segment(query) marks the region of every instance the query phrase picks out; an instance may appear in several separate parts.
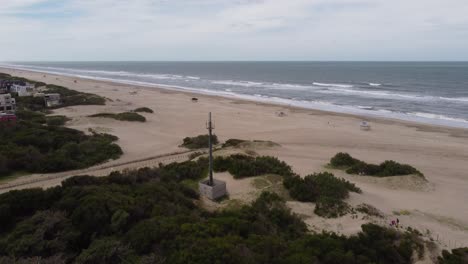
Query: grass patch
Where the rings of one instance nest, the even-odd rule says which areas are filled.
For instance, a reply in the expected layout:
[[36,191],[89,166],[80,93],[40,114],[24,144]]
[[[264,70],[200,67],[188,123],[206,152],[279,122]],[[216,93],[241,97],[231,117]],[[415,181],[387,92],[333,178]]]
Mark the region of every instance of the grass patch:
[[116,113],[118,114],[112,113],[100,113],[91,115],[88,117],[94,117],[109,118],[121,121],[140,122],[146,122],[146,118],[143,116],[137,113],[133,112],[125,112],[121,113]]
[[252,181],[252,185],[257,189],[261,189],[259,190],[266,188],[266,187],[270,187],[272,185],[267,179],[260,177],[258,178],[254,178]]

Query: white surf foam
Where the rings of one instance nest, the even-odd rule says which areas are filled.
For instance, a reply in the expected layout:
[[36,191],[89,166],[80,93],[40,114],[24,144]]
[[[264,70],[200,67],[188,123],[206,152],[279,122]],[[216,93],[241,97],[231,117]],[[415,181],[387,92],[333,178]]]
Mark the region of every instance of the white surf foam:
[[354,85],[346,84],[341,84],[331,83],[327,83],[313,82],[313,85],[317,86],[330,87],[348,88],[352,88],[353,86]]

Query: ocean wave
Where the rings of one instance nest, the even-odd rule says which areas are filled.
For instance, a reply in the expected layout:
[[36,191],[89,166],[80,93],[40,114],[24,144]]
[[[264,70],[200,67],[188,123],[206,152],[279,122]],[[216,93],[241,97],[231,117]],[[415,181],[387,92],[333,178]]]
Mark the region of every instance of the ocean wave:
[[456,118],[438,114],[427,113],[417,112],[410,112],[412,113],[408,113],[408,115],[411,115],[424,118],[432,119],[436,119],[450,121],[466,123],[468,123],[468,120],[467,120],[460,118]]
[[234,86],[239,86],[248,87],[261,86],[265,84],[261,82],[242,81],[224,80],[220,80],[222,81],[211,81],[212,84],[216,84]]
[[370,86],[378,87],[382,85],[383,84],[377,83],[368,83],[369,87]]
[[330,87],[347,88],[352,88],[353,86],[354,85],[346,84],[341,84],[331,83],[327,83],[313,82],[313,85],[318,86],[326,87]]

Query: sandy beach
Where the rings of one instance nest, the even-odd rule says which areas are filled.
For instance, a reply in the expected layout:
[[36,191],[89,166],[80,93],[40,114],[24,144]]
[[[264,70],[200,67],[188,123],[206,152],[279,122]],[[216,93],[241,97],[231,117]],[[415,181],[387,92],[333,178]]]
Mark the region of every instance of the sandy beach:
[[[377,178],[347,175],[343,172],[332,170],[336,175],[354,183],[363,190],[363,194],[352,194],[348,202],[352,205],[364,203],[374,206],[384,214],[385,219],[372,219],[384,225],[397,216],[404,227],[411,226],[437,241],[443,248],[454,248],[468,245],[468,130],[427,125],[387,119],[367,118],[373,128],[369,131],[361,131],[359,125],[362,117],[275,105],[183,92],[46,74],[0,68],[0,72],[66,87],[80,91],[98,94],[108,99],[105,106],[88,106],[66,107],[55,110],[53,114],[65,115],[71,119],[66,126],[87,132],[89,128],[119,136],[118,143],[125,152],[119,160],[111,161],[108,165],[116,164],[184,150],[178,147],[184,137],[206,133],[205,123],[209,112],[213,113],[216,128],[215,132],[221,141],[233,138],[252,140],[269,140],[281,145],[273,147],[253,147],[253,151],[261,155],[275,156],[291,165],[296,172],[303,176],[316,172],[328,170],[325,166],[336,152],[348,152],[353,156],[366,162],[379,163],[387,159],[410,164],[424,173],[427,182],[412,176]],[[362,217],[354,218],[347,216],[336,219],[324,219],[313,214],[314,204],[291,202],[287,204],[297,213],[304,217],[304,221],[314,230],[324,229],[346,234],[356,233],[367,220]],[[154,114],[145,114],[146,123],[125,122],[102,118],[89,118],[88,115],[104,112],[116,113],[133,110],[138,107],[148,107],[154,110]],[[228,191],[235,194],[241,200],[244,194],[250,197],[255,187],[247,182],[236,183],[227,174],[218,175],[228,181]],[[51,181],[46,187],[56,185],[61,181]],[[196,104],[191,101],[192,96],[199,99]],[[26,176],[14,181],[24,180]],[[280,117],[277,112],[284,112]]]

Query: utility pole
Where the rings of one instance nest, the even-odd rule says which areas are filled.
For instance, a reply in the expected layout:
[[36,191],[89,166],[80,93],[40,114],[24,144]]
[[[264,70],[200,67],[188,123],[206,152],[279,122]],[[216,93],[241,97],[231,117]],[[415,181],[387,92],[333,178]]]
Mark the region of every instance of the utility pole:
[[209,185],[212,186],[213,186],[213,166],[212,147],[212,131],[214,128],[211,117],[211,112],[209,112],[209,119],[207,124],[207,128],[209,132]]

